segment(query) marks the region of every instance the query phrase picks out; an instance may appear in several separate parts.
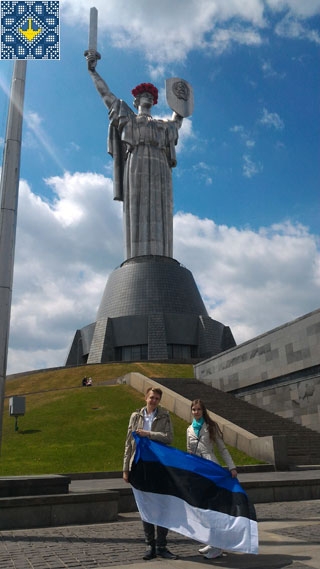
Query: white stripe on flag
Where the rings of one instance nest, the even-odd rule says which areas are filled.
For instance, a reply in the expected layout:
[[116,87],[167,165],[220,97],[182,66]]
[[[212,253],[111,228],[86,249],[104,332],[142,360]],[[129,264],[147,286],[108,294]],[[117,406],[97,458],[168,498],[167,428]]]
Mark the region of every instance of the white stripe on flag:
[[198,541],[207,544],[226,550],[254,554],[258,554],[258,531],[257,522],[241,516],[237,517],[211,510],[205,510],[191,506],[183,500],[174,496],[145,492],[132,488],[142,520],[164,527]]

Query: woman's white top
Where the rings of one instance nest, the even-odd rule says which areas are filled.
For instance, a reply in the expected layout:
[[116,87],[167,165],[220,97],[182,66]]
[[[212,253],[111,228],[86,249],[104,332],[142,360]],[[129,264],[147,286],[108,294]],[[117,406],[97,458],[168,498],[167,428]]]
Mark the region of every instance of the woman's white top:
[[209,431],[207,423],[204,423],[199,433],[199,438],[196,434],[191,424],[187,429],[187,452],[200,456],[219,464],[214,452],[214,445],[216,444],[221,456],[226,464],[229,470],[235,469],[236,467],[228,450],[222,438],[217,435],[214,444],[210,438]]

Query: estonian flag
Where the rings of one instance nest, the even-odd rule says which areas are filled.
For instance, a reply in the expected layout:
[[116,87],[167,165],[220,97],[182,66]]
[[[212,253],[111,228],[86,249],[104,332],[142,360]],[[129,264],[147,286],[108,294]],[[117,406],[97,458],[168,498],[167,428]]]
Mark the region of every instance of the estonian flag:
[[129,479],[142,520],[157,525],[162,526],[203,543],[226,550],[256,554],[258,553],[258,530],[254,508],[238,481],[225,469],[209,460],[179,450],[137,435],[133,433],[136,443],[136,452]]

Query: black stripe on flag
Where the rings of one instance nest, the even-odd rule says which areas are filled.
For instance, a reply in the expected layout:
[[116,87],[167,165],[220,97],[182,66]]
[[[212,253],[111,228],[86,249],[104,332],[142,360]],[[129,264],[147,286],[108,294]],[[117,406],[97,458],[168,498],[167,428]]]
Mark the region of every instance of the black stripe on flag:
[[236,517],[241,516],[256,521],[256,515],[254,507],[248,499],[244,492],[235,492],[222,487],[214,483],[213,481],[194,472],[180,468],[164,465],[156,461],[144,461],[140,459],[133,466],[130,474],[129,481],[133,487],[144,492],[175,496],[183,500],[192,506],[206,510],[212,510],[232,516]]

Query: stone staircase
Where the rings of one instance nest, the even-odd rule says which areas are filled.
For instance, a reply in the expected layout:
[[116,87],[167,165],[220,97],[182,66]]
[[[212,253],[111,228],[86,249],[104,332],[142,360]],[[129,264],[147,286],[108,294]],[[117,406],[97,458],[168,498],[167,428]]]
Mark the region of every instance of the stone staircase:
[[283,435],[287,437],[288,461],[290,469],[300,465],[320,465],[320,433],[302,426],[292,421],[246,402],[232,395],[205,384],[197,379],[173,378],[154,378],[158,383],[190,400],[198,398],[202,399],[209,410],[259,437],[274,435]]

